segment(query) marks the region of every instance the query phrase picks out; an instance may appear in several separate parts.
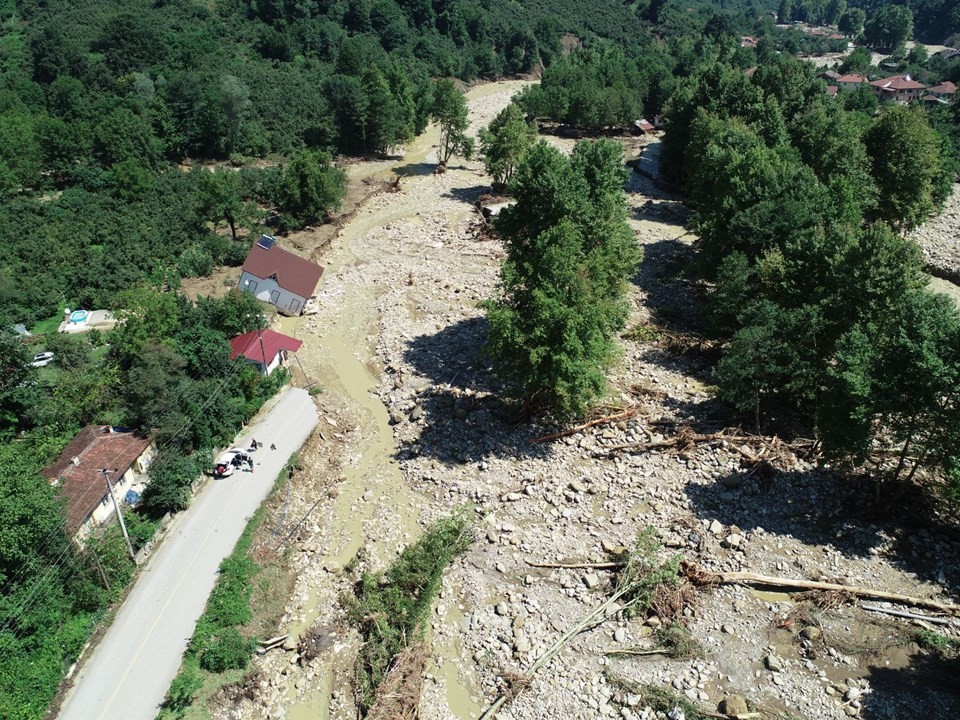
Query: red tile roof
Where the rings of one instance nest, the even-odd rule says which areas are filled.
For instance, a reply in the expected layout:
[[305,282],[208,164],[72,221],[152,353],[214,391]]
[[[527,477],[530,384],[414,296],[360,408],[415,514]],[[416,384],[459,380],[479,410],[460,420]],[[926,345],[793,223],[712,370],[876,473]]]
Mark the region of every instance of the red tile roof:
[[892,92],[907,90],[918,90],[926,88],[923,84],[915,81],[908,75],[899,76],[899,75],[874,81],[869,84],[882,90],[894,91]]
[[859,74],[853,74],[848,74],[840,76],[835,79],[838,84],[861,83],[867,83],[867,78]]
[[[230,340],[230,344],[233,350],[230,357],[231,360],[241,355],[252,362],[269,365],[281,350],[296,352],[303,344],[301,340],[267,329],[261,331],[252,331],[236,337]],[[262,351],[260,340],[262,334]]]
[[956,94],[957,87],[953,82],[945,81],[937,85],[928,89],[928,92],[934,94]]
[[54,484],[59,483],[60,492],[66,499],[67,529],[71,535],[75,534],[108,493],[101,469],[108,468],[111,481],[115,481],[126,472],[151,444],[151,438],[131,432],[112,431],[109,426],[88,426],[81,431],[66,447],[56,461],[43,470],[40,474]]
[[324,270],[321,266],[282,249],[276,244],[272,244],[268,249],[263,247],[259,241],[254,244],[241,269],[263,280],[275,275],[279,286],[307,299],[312,296]]

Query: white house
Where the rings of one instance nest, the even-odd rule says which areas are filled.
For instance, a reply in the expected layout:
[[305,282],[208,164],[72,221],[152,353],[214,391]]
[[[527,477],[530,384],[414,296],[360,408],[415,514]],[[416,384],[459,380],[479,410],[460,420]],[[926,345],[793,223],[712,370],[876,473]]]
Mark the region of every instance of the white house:
[[42,476],[59,489],[66,501],[66,523],[69,534],[80,543],[97,527],[114,515],[114,507],[104,477],[104,469],[118,501],[122,504],[127,493],[135,484],[149,482],[145,474],[156,453],[156,447],[150,437],[108,426],[87,426],[65,448],[59,458],[41,472]]
[[296,352],[302,345],[302,341],[269,329],[255,330],[230,339],[232,351],[230,359],[242,356],[247,361],[251,363],[264,375],[268,375],[280,365],[285,363],[288,357],[288,352]]
[[276,238],[264,235],[254,244],[242,268],[238,289],[252,294],[260,300],[275,305],[283,314],[301,315],[308,299],[312,296],[323,273],[323,267],[284,250],[276,242]]

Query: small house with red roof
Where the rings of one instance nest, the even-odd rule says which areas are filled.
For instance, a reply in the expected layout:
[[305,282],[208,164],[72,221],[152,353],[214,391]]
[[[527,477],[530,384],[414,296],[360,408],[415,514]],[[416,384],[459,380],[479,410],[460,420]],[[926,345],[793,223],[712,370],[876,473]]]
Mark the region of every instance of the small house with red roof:
[[868,83],[868,79],[862,75],[854,73],[837,76],[834,80],[833,83],[843,90],[853,90],[862,85]]
[[238,289],[252,294],[260,300],[272,304],[284,315],[302,315],[308,301],[314,293],[323,273],[323,267],[281,248],[274,237],[263,235],[255,243],[242,267]]
[[920,98],[922,93],[926,90],[926,86],[914,80],[908,75],[897,75],[870,82],[871,88],[875,95],[882,101],[893,101],[904,104]]
[[286,363],[290,352],[296,353],[302,345],[302,341],[287,335],[268,329],[249,332],[231,339],[230,344],[232,349],[230,360],[241,357],[252,364],[265,376],[270,374],[279,366]]
[[94,529],[108,520],[115,511],[107,484],[108,480],[119,503],[123,503],[128,494],[136,486],[146,485],[150,480],[145,474],[156,453],[156,447],[150,436],[108,426],[88,426],[79,432],[65,448],[57,460],[41,471],[41,475],[52,485],[58,488],[66,503],[66,527],[68,534],[78,542],[84,541]]
[[957,87],[953,82],[945,81],[937,85],[931,87],[926,90],[927,94],[939,99],[950,101],[953,101],[956,93]]
[[655,126],[643,117],[642,119],[635,120],[630,129],[631,134],[636,136],[649,134],[655,132]]

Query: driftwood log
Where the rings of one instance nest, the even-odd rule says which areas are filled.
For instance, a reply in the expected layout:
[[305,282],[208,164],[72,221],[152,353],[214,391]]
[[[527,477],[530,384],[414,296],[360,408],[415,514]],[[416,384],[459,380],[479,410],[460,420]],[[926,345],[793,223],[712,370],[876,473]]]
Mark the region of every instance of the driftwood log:
[[704,570],[695,564],[685,561],[681,564],[681,572],[695,585],[706,586],[728,584],[736,584],[777,588],[785,590],[812,590],[844,592],[856,597],[893,602],[914,607],[923,607],[954,616],[960,614],[960,606],[935,600],[849,585],[807,580],[774,577],[748,572],[724,572],[718,573]]
[[639,413],[636,408],[631,408],[622,412],[602,417],[586,422],[563,431],[531,439],[529,443],[534,444],[561,438],[573,435],[591,427],[608,423],[617,422],[635,417]]

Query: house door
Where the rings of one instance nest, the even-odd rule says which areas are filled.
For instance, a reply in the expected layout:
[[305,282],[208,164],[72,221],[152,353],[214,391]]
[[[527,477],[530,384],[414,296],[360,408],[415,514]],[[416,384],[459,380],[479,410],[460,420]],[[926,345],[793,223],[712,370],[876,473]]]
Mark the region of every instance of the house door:
[[246,290],[252,294],[255,294],[258,285],[258,281],[248,279],[246,282]]
[[273,290],[270,294],[269,302],[275,305],[279,302],[280,294],[279,290]]
[[301,300],[292,300],[289,307],[290,312],[295,314],[299,313],[301,305]]

